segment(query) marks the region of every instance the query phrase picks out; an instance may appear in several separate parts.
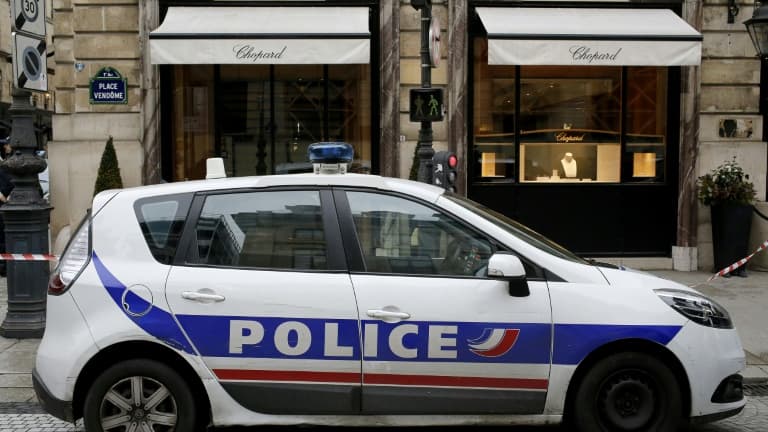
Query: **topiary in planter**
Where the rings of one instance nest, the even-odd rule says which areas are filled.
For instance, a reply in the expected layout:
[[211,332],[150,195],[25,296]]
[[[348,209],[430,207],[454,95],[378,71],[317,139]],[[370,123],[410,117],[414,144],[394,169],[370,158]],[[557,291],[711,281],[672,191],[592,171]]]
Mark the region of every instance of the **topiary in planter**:
[[104,149],[100,163],[94,190],[94,196],[102,191],[110,189],[119,189],[123,187],[117,158],[113,142],[113,137],[110,136]]
[[414,181],[418,181],[418,173],[420,161],[418,154],[419,147],[417,142],[414,151],[414,156],[413,154],[412,164],[409,175],[409,179]]

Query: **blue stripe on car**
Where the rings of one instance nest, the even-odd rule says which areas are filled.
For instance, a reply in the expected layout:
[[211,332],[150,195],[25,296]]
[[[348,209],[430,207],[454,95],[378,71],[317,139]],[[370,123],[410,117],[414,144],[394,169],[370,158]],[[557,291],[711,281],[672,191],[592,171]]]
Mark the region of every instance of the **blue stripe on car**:
[[[550,360],[550,346],[553,345],[552,364],[575,365],[581,362],[590,352],[610,342],[629,339],[643,339],[666,346],[683,327],[667,325],[554,324],[554,344],[551,344],[552,325],[547,323],[490,323],[484,322],[410,321],[392,324],[374,320],[362,321],[360,328],[356,319],[343,319],[185,315],[176,315],[179,321],[201,355],[209,357],[228,357],[294,359],[355,359],[360,357],[360,330],[370,323],[377,326],[376,356],[365,355],[365,360],[388,361],[509,363],[548,364]],[[193,350],[192,345],[178,326],[172,315],[132,293],[125,295],[133,310],[152,309],[144,316],[135,316],[127,313],[122,304],[126,287],[112,275],[94,252],[93,259],[97,273],[110,296],[124,313],[143,330],[170,345],[191,354]],[[519,337],[512,349],[500,357],[482,357],[471,352],[469,344],[493,328],[520,329]],[[312,339],[308,350],[300,355],[285,355],[277,349],[273,337],[277,326],[288,321],[300,322],[309,328]],[[264,339],[257,344],[243,344],[241,353],[229,353],[230,323],[234,320],[258,321],[264,328]],[[455,347],[442,347],[443,351],[456,351],[455,358],[429,358],[427,343],[430,326],[455,326],[456,331],[446,336],[456,340]],[[400,325],[414,325],[417,332],[407,334],[401,339],[404,348],[417,349],[417,357],[404,359],[395,355],[389,345],[389,334]],[[338,327],[337,346],[352,347],[351,356],[324,356],[325,323],[336,323]],[[296,347],[298,334],[290,331],[287,343]]]
[[92,256],[96,271],[102,283],[110,296],[124,314],[146,332],[175,348],[194,355],[193,348],[178,326],[170,313],[161,309],[132,293],[126,294],[126,299],[130,301],[132,310],[144,310],[151,309],[145,315],[139,316],[128,314],[122,304],[123,298],[126,288],[105,266],[94,251]]
[[683,326],[663,325],[615,325],[593,324],[556,324],[554,329],[555,339],[553,357],[553,364],[574,365],[579,363],[591,352],[601,346],[614,341],[630,339],[639,339],[651,341],[666,346],[680,330]]

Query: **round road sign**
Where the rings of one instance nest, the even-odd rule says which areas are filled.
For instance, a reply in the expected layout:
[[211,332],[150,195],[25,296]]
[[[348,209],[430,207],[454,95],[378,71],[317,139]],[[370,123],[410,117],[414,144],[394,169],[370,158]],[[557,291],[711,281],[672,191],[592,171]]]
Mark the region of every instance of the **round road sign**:
[[432,67],[437,67],[439,64],[441,56],[440,51],[440,40],[441,36],[440,29],[440,25],[439,21],[437,17],[432,17],[431,20],[429,30],[429,50]]
[[38,15],[39,11],[38,2],[40,0],[21,0],[21,11],[27,21],[33,22],[37,20]]
[[42,71],[41,63],[42,64],[40,55],[37,50],[32,47],[26,47],[23,53],[22,71],[29,81],[35,81],[39,79]]

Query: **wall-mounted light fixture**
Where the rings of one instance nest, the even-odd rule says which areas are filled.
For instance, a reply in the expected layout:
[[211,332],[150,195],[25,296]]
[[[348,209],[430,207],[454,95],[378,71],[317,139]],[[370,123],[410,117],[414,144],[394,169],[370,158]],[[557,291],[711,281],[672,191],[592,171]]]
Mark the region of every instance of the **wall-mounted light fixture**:
[[760,2],[756,1],[752,17],[746,21],[744,23],[746,27],[759,56],[762,57],[768,56],[768,5],[764,5]]
[[739,12],[739,8],[737,4],[736,5],[736,0],[728,0],[727,6],[728,8],[728,17],[727,22],[732,25],[735,21],[735,19]]

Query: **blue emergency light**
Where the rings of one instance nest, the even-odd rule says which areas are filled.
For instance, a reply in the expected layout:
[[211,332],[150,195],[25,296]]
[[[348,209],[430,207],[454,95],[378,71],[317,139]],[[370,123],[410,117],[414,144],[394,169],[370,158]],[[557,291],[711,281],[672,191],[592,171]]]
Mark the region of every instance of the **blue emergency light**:
[[353,160],[354,152],[353,148],[350,144],[343,142],[319,142],[311,144],[308,148],[308,157],[314,168],[315,174],[324,173],[346,173],[347,164]]

